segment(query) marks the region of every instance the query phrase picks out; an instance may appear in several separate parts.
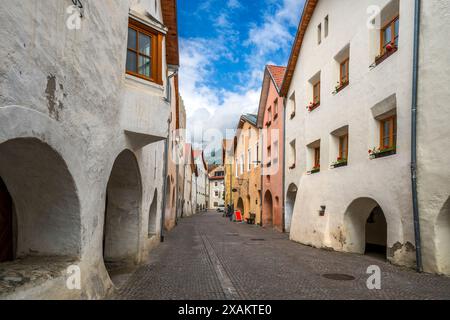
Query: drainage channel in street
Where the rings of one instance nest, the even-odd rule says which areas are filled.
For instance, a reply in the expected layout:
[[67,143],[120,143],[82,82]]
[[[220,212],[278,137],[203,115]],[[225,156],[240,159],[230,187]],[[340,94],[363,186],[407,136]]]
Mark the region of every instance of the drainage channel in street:
[[330,280],[341,281],[352,281],[356,279],[355,277],[350,275],[344,274],[323,274],[322,277],[323,277]]

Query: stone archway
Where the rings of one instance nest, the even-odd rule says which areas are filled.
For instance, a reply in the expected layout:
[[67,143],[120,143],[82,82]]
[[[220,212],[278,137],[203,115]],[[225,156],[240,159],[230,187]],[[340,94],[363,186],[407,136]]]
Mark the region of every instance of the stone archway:
[[13,205],[12,198],[6,186],[0,176],[0,263],[5,262],[12,261],[14,258],[14,237],[16,233],[13,226],[14,225],[13,220]]
[[384,213],[382,209],[376,201],[370,198],[359,198],[352,202],[347,209],[344,220],[345,226],[345,242],[344,249],[347,251],[362,254],[371,254],[382,255],[384,259],[386,258],[387,242],[387,231],[388,227]]
[[107,197],[104,227],[104,261],[109,272],[113,271],[127,265],[131,265],[137,263],[138,256],[139,236],[139,223],[141,203],[141,177],[138,164],[135,156],[130,150],[124,150],[116,159],[112,169],[107,187]]
[[436,222],[436,253],[438,269],[440,273],[450,275],[450,252],[449,248],[450,244],[450,196],[445,203],[440,211],[439,215]]
[[246,199],[246,203],[245,205],[246,209],[245,214],[245,218],[250,218],[251,210],[251,199],[250,195],[247,195]]
[[240,211],[243,216],[245,213],[245,209],[244,202],[242,198],[240,198],[238,199],[237,208],[236,206],[237,211]]
[[157,234],[157,216],[158,210],[157,212],[158,206],[158,190],[155,190],[152,202],[150,208],[149,212],[148,229],[148,233],[149,239]]
[[291,184],[288,189],[286,197],[286,201],[285,220],[285,231],[289,233],[291,229],[292,219],[296,201],[298,188],[295,184]]
[[273,226],[273,200],[272,195],[270,191],[266,191],[264,198],[263,213],[263,226]]
[[[12,218],[8,223],[13,233],[10,237],[8,241],[9,259],[31,256],[57,256],[71,259],[79,258],[81,249],[81,232],[80,205],[76,185],[64,159],[49,145],[35,138],[20,138],[9,140],[0,144],[0,177],[2,185],[3,201],[11,202],[3,206],[9,213]],[[13,242],[13,251],[11,256],[11,237]]]

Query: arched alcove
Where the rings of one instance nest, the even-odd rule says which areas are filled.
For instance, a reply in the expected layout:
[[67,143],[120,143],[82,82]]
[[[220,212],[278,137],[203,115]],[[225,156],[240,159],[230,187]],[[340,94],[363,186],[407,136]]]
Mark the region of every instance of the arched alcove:
[[285,231],[289,233],[290,232],[293,214],[296,200],[298,188],[295,184],[291,184],[288,189],[287,191],[286,200],[285,221]]
[[13,231],[5,239],[10,252],[11,240],[13,243],[12,258],[20,258],[28,256],[56,256],[78,258],[81,250],[81,233],[80,206],[77,189],[73,178],[64,159],[49,145],[35,138],[22,138],[6,141],[0,145],[0,176],[2,187],[2,204],[0,204],[8,221],[4,220],[7,225],[6,229]]
[[109,270],[115,268],[119,265],[135,263],[137,258],[138,250],[139,226],[141,199],[141,178],[138,164],[134,154],[128,150],[124,150],[116,159],[111,172],[107,187],[107,199],[105,215],[104,232],[104,260],[106,265]]
[[438,268],[441,273],[449,275],[450,273],[450,209],[450,196],[443,206],[436,221],[436,252]]
[[270,191],[266,191],[264,198],[263,215],[263,226],[267,226],[268,227],[273,226],[273,200],[272,195]]
[[387,238],[387,222],[383,210],[376,201],[370,198],[360,198],[353,201],[348,207],[344,217],[346,239],[345,246],[348,251],[361,254],[381,254],[386,259]]
[[159,191],[155,190],[152,202],[150,208],[149,212],[148,229],[148,235],[149,237],[153,237],[157,232],[157,227],[158,199],[158,192]]

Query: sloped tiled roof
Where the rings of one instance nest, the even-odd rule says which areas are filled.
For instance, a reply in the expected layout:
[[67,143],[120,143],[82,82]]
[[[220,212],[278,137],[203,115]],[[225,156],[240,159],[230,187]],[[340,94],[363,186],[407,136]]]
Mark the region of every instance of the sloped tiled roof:
[[268,65],[267,68],[276,86],[278,91],[280,90],[281,86],[282,85],[286,70],[286,67],[270,65]]
[[247,121],[248,122],[254,126],[256,126],[257,122],[257,115],[255,114],[244,114],[243,116],[242,114],[241,120]]
[[302,15],[294,42],[291,52],[286,72],[280,90],[282,96],[287,96],[289,89],[298,60],[306,31],[312,18],[314,12],[319,0],[307,0],[304,6]]

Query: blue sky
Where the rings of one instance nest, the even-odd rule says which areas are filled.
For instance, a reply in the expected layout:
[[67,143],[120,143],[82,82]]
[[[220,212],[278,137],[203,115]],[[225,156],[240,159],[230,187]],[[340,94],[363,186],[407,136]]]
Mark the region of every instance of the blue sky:
[[191,133],[214,128],[223,131],[227,128],[235,128],[241,113],[256,112],[258,105],[264,68],[265,64],[286,65],[305,0],[182,0],[178,2],[181,64],[180,75],[180,90],[187,110],[188,122],[188,129]]

